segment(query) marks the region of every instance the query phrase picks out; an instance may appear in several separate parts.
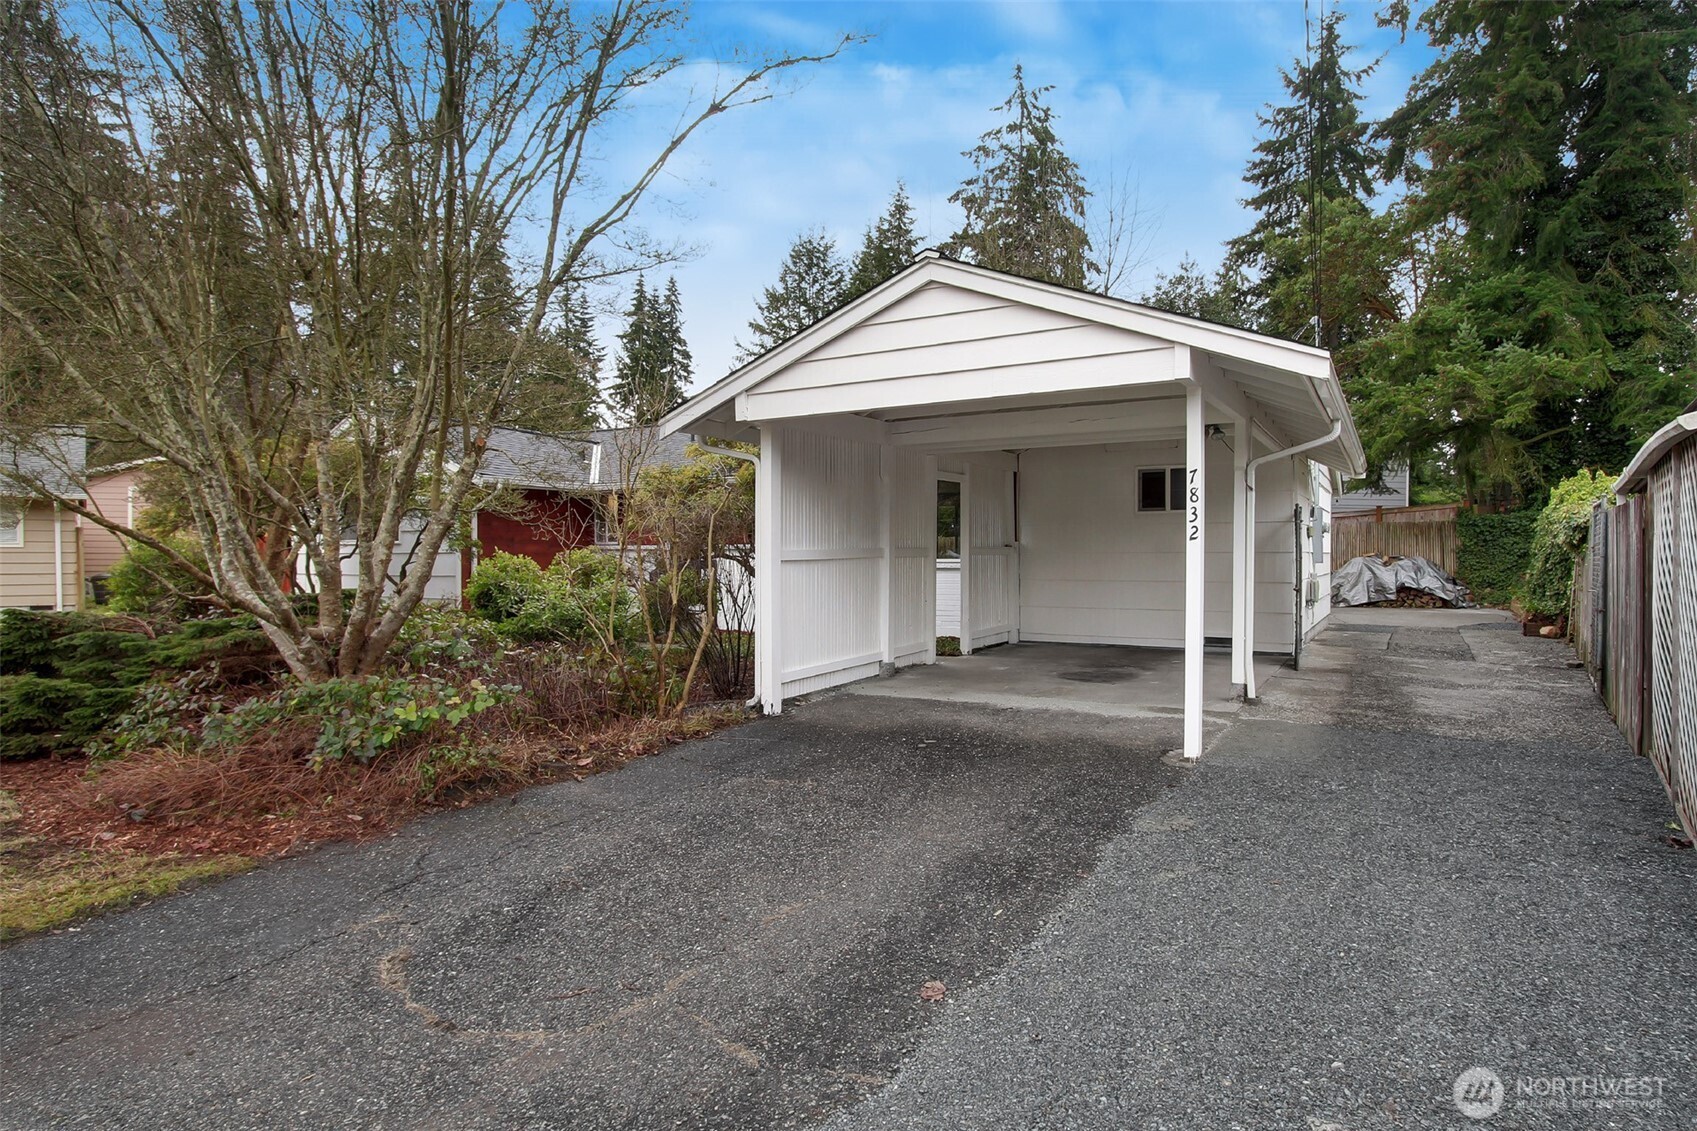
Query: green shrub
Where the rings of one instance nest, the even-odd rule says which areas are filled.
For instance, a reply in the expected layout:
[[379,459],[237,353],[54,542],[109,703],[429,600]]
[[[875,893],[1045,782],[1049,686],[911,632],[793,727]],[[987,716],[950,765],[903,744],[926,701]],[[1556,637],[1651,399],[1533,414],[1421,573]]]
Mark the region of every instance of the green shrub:
[[351,759],[366,765],[400,742],[436,729],[450,731],[471,717],[510,699],[519,689],[512,687],[491,687],[475,679],[463,688],[439,679],[377,676],[360,679],[333,679],[311,684],[294,684],[271,695],[248,700],[229,711],[208,713],[202,724],[201,745],[206,748],[237,745],[275,726],[311,725],[315,735],[310,757],[315,768],[329,761]]
[[1484,604],[1507,604],[1518,594],[1527,568],[1536,513],[1529,511],[1494,514],[1461,511],[1457,516],[1458,553],[1457,577],[1472,590],[1474,599]]
[[493,626],[486,620],[457,608],[434,605],[420,605],[403,625],[393,651],[411,670],[421,672],[445,666],[457,669],[487,670],[492,660],[500,651],[501,641]]
[[520,642],[565,642],[595,645],[609,626],[617,639],[633,639],[639,632],[639,613],[634,598],[621,581],[617,560],[604,552],[584,549],[559,556],[545,571],[529,558],[498,552],[477,565],[467,586],[466,597],[471,609],[493,624],[503,637]]
[[57,635],[56,624],[61,617],[76,617],[80,614],[52,614],[20,609],[0,609],[0,674],[13,675],[28,673],[47,676],[54,672],[54,642]]
[[254,671],[272,672],[277,664],[276,654],[251,617],[196,621],[179,626],[152,623],[138,618],[82,613],[50,613],[7,609],[0,616],[0,730],[0,756],[11,758],[78,750],[117,721],[136,699],[136,689],[159,674],[177,674],[216,667],[224,678],[237,678]]
[[75,680],[46,678],[33,674],[0,676],[0,758],[23,758],[77,749],[103,730],[129,707],[136,694],[131,687],[99,687]]
[[1582,471],[1558,483],[1551,493],[1550,500],[1536,520],[1523,599],[1527,612],[1545,616],[1559,616],[1569,612],[1572,577],[1578,553],[1588,540],[1594,501],[1608,495],[1615,477],[1607,474]]
[[502,623],[515,617],[544,589],[545,581],[541,567],[531,558],[502,552],[498,552],[478,562],[465,587],[465,599],[470,608],[491,622]]
[[[206,602],[195,599],[206,597],[211,591],[161,551],[140,543],[132,543],[125,554],[113,567],[106,585],[107,603],[115,611],[151,614],[181,619],[208,608]],[[185,535],[175,535],[166,540],[182,556],[204,568],[204,558],[196,541]]]

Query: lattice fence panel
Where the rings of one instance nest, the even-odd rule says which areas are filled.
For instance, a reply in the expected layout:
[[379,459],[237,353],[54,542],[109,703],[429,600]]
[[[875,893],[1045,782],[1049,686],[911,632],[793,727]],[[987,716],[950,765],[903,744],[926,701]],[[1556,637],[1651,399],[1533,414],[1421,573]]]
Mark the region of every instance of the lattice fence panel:
[[1697,833],[1697,444],[1688,442],[1673,451],[1649,477],[1648,501],[1651,522],[1650,571],[1651,610],[1649,754],[1661,775],[1688,834]]
[[1679,480],[1679,526],[1677,548],[1679,569],[1678,602],[1679,633],[1671,643],[1677,650],[1674,666],[1677,673],[1677,723],[1670,728],[1672,740],[1662,772],[1688,831],[1697,833],[1697,444],[1688,442],[1676,449],[1669,461]]

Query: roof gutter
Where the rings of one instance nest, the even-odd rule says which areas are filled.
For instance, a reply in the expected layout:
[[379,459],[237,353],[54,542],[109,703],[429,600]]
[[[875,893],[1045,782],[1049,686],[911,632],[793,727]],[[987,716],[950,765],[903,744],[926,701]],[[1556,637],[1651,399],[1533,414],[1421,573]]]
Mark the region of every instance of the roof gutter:
[[[704,440],[697,436],[692,436],[692,440],[705,452],[715,455],[743,460],[754,466],[756,475],[760,475],[760,459],[751,453],[719,446]],[[758,691],[760,681],[758,671],[755,680],[756,694],[745,703],[746,708],[755,708],[761,704],[761,697]],[[757,636],[768,628],[759,623],[759,610],[762,604],[756,600],[756,622],[755,629]],[[757,587],[762,583],[763,579],[757,576],[754,583]]]

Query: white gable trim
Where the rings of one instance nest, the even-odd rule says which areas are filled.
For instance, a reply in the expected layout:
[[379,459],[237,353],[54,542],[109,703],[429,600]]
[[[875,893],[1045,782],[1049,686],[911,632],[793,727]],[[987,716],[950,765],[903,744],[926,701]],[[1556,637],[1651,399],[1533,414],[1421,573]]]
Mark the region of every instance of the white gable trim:
[[[699,431],[709,420],[725,432],[741,432],[749,422],[796,414],[797,397],[781,395],[783,390],[760,388],[768,379],[820,352],[849,331],[875,320],[878,315],[929,286],[946,286],[1180,346],[1206,352],[1230,369],[1251,379],[1270,370],[1297,378],[1304,391],[1289,390],[1311,406],[1316,420],[1344,422],[1338,449],[1353,464],[1360,464],[1360,444],[1328,352],[1313,347],[1159,311],[1125,301],[1066,289],[953,261],[928,250],[901,273],[785,343],[748,363],[680,406],[659,423],[663,433]],[[865,390],[853,393],[823,393],[833,412],[861,412],[877,408]],[[1012,366],[1007,372],[1011,382],[1039,379]],[[1216,379],[1216,398],[1227,382]],[[1065,384],[1070,378],[1057,372],[1055,379]],[[1099,380],[1079,385],[1085,389],[1101,384]],[[1359,466],[1345,466],[1345,472],[1359,472]]]

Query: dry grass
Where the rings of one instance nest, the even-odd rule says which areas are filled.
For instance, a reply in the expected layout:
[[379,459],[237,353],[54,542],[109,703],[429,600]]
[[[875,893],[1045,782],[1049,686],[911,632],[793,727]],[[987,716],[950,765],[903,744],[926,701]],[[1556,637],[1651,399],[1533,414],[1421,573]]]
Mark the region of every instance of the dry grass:
[[200,880],[234,874],[252,867],[253,861],[235,854],[201,857],[71,848],[53,844],[18,830],[21,808],[10,793],[0,792],[0,941],[65,925],[94,913],[166,895]]

